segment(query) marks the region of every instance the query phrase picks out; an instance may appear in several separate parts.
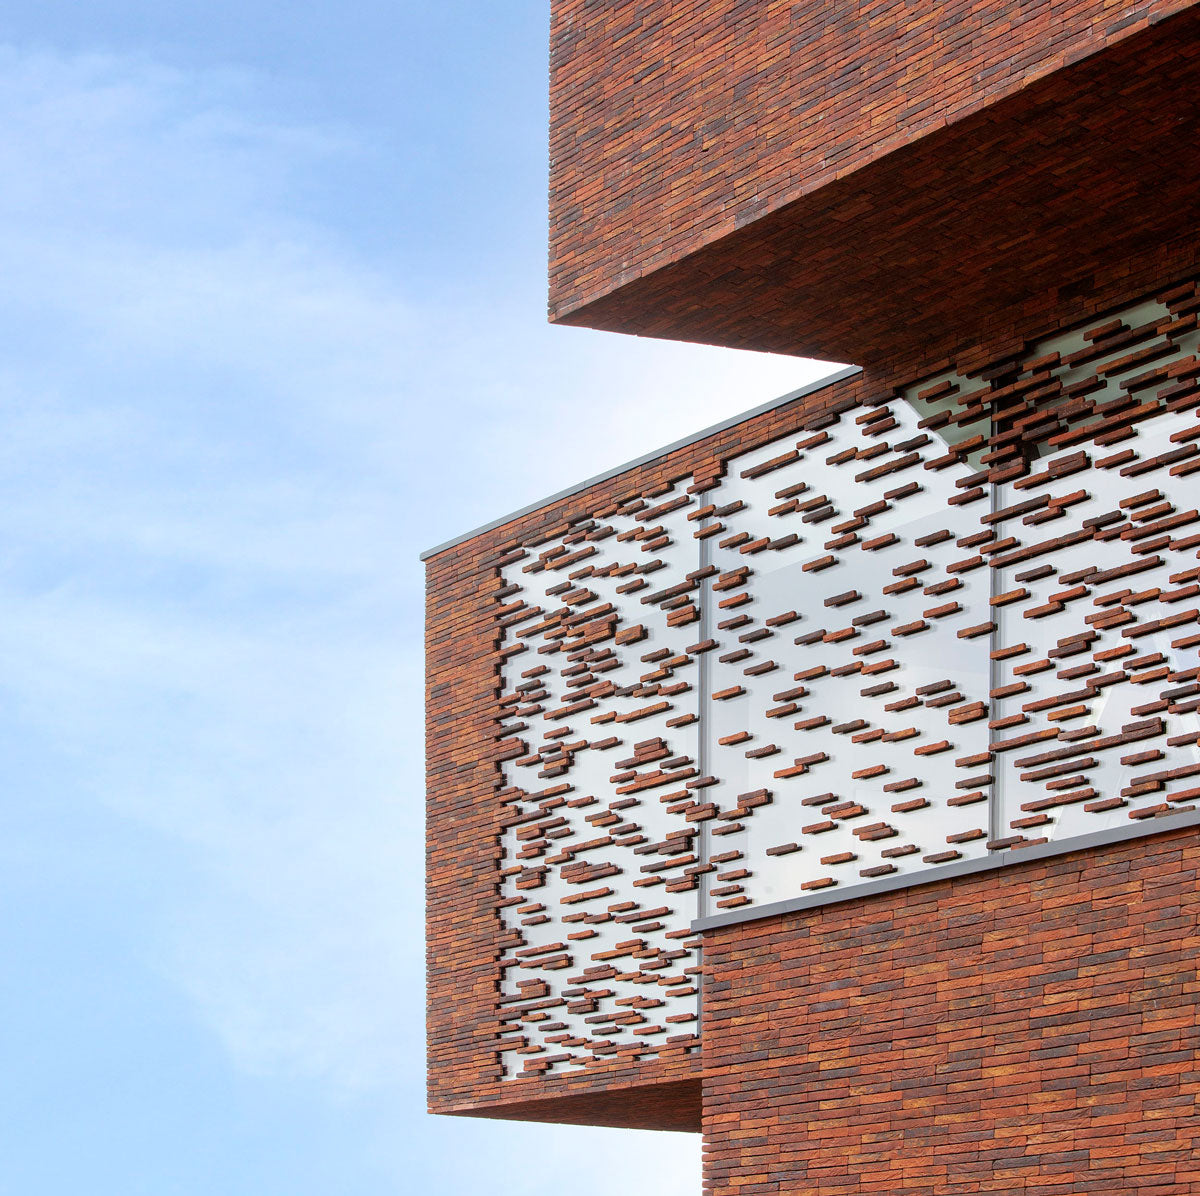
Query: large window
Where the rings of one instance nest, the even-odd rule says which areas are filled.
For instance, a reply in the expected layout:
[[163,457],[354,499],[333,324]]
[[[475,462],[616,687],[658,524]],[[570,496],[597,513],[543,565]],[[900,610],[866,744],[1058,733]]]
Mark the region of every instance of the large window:
[[1092,329],[1063,336],[981,378],[938,377],[886,403],[818,418],[808,430],[731,459],[717,487],[699,490],[683,482],[599,511],[505,565],[502,620],[506,830],[503,845],[505,1056],[510,1072],[579,1066],[603,1056],[689,1049],[695,1028],[697,945],[688,928],[697,916],[751,912],[802,896],[915,879],[1045,842],[1066,841],[1185,808],[1200,794],[1200,518],[1194,504],[1200,460],[1195,315],[1152,302]]

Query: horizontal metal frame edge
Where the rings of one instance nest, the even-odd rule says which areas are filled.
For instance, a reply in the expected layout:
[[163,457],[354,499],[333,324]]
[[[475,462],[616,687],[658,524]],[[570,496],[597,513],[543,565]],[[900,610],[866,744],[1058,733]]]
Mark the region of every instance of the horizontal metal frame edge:
[[848,366],[822,378],[658,448],[615,467],[611,468],[450,539],[421,553],[419,559],[425,561],[436,555],[505,524],[630,470],[735,426],[773,409],[809,395],[863,372],[860,366]]
[[937,883],[945,880],[1015,867],[1028,863],[1113,845],[1181,829],[1200,826],[1200,810],[1152,818],[1148,823],[1093,832],[1014,851],[1009,849],[992,856],[941,865],[922,872],[883,878],[838,891],[829,889],[744,910],[734,910],[697,919],[690,924],[692,932],[701,932],[785,914],[874,896],[889,892]]

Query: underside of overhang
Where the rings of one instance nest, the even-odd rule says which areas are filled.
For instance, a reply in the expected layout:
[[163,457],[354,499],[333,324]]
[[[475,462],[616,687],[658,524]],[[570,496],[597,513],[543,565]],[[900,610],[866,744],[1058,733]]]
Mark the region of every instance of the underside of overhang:
[[1045,327],[1048,308],[1065,324],[1169,275],[1195,271],[1200,208],[1200,14],[1194,8],[1057,72],[982,112],[924,138],[560,319],[562,323],[657,337],[874,365],[909,361],[940,362],[982,336],[1014,342]]
[[607,1091],[579,1091],[565,1085],[561,1091],[553,1091],[554,1081],[538,1080],[537,1086],[542,1092],[540,1098],[521,1100],[516,1089],[495,1103],[480,1103],[460,1108],[438,1108],[438,1112],[478,1117],[538,1122],[668,1131],[701,1132],[702,1082],[697,1078],[661,1083],[619,1086]]

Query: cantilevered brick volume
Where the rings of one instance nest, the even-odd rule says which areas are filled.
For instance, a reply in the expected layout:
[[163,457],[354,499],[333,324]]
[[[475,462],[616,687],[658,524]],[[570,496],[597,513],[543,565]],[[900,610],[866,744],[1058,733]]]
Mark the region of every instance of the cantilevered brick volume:
[[437,1112],[704,1132],[709,1193],[1200,1192],[1197,939],[1200,802],[1200,268],[1196,257],[1195,12],[1189,5],[1076,3],[931,6],[555,2],[552,53],[552,307],[559,318],[638,332],[797,351],[835,347],[867,365],[662,451],[427,553],[429,1104]]

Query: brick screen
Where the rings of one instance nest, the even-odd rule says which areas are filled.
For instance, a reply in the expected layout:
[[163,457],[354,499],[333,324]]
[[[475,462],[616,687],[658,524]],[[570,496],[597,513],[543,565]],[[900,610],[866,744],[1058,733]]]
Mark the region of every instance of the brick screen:
[[1050,1196],[1146,1193],[1175,1196],[1200,1192],[1200,977],[1200,843],[1194,829],[1125,845],[706,933],[705,1052],[705,1191],[711,1196],[876,1196],[984,1193]]
[[[430,1107],[435,1111],[660,1128],[699,1128],[699,1056],[683,1047],[648,1048],[641,1058],[599,1059],[583,1073],[504,1081],[500,1053],[500,963],[505,947],[500,912],[500,838],[509,809],[503,802],[501,683],[500,600],[502,562],[516,545],[543,543],[568,531],[570,523],[609,503],[660,492],[674,484],[710,486],[726,457],[794,430],[831,407],[857,401],[862,381],[857,376],[671,453],[436,554],[427,561],[426,657],[428,1070]],[[629,1099],[630,1088],[647,1094],[644,1100]]]

